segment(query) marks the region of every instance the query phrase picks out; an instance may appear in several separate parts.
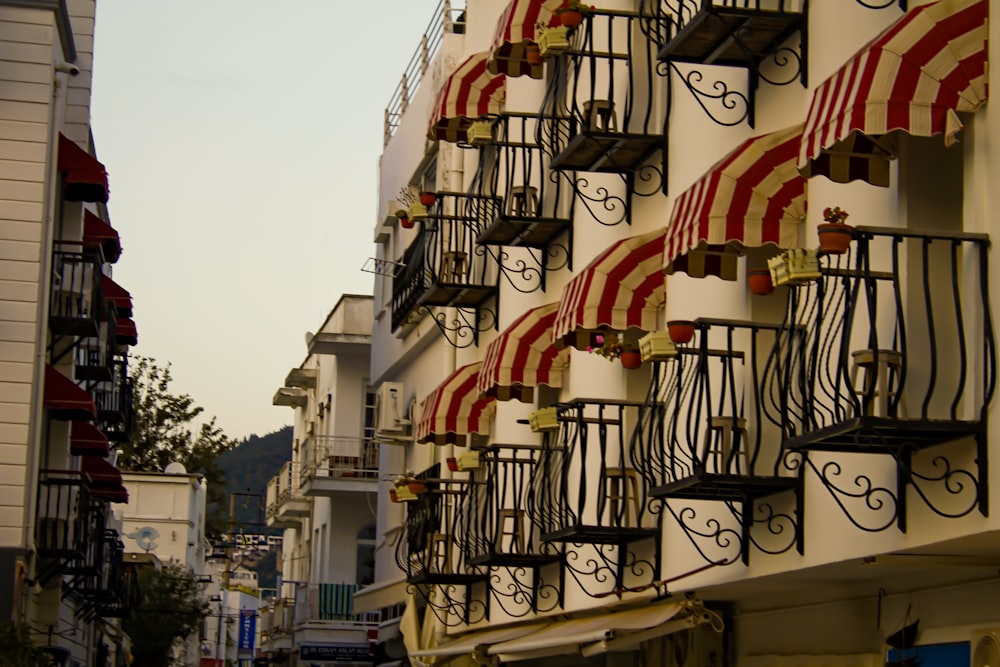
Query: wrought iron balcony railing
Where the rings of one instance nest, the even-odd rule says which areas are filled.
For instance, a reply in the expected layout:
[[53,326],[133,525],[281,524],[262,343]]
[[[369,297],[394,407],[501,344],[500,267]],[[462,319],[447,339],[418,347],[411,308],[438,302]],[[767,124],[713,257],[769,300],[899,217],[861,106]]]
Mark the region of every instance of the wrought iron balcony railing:
[[80,340],[74,351],[75,369],[75,375],[78,380],[90,383],[97,382],[112,382],[115,365],[115,357],[119,350],[115,337],[113,318],[109,308],[99,319],[97,336]]
[[464,500],[469,484],[468,480],[447,479],[440,477],[440,465],[436,464],[415,477],[425,485],[417,499],[407,503],[407,516],[404,523],[402,536],[397,545],[396,561],[410,583],[451,585],[468,584],[485,580],[485,571],[468,564],[467,523],[464,514],[465,505]]
[[[780,427],[765,418],[764,373],[779,330],[776,325],[704,318],[694,321],[695,333],[692,343],[675,347],[676,355],[655,362],[644,417],[634,434],[631,462],[650,488],[650,498],[660,498],[705,559],[711,563],[748,562],[751,544],[769,553],[781,553],[796,544],[796,517],[783,506],[796,504],[790,497],[778,511],[774,502],[761,500],[798,487],[800,466],[785,460]],[[721,501],[722,505],[711,508],[688,501]]]
[[132,380],[128,376],[128,359],[124,353],[115,353],[112,359],[111,378],[108,380],[89,383],[89,389],[94,397],[98,412],[98,419],[101,424],[101,430],[114,442],[127,441],[131,430],[133,416],[132,395]]
[[[798,452],[818,451],[890,455],[898,469],[896,489],[873,489],[891,499],[899,527],[905,531],[907,486],[914,486],[918,497],[942,516],[961,516],[977,508],[986,514],[987,474],[986,412],[996,386],[996,341],[990,306],[989,239],[986,235],[867,227],[855,228],[853,246],[846,254],[820,256],[816,279],[806,279],[790,287],[785,319],[764,380],[773,406],[767,416],[782,427],[785,449]],[[922,450],[951,441],[963,441],[973,448],[972,464],[961,465],[962,455],[937,449],[932,462],[919,455]],[[851,492],[836,481],[841,469],[832,464],[814,471],[838,499]],[[873,479],[866,470],[859,476],[872,488]],[[944,493],[931,493],[927,488],[936,484]],[[803,460],[814,470],[811,458]]]
[[35,544],[39,557],[60,560],[64,565],[83,563],[88,555],[88,546],[92,544],[97,536],[93,534],[91,511],[92,501],[85,481],[79,471],[43,470],[40,474],[36,509]]
[[[542,109],[541,139],[545,152],[553,156],[551,167],[558,170],[630,173],[642,168],[653,154],[664,146],[666,106],[659,101],[666,95],[666,84],[657,60],[656,44],[640,38],[641,17],[636,14],[599,8],[587,14],[582,25],[568,37],[562,57],[550,60],[552,71]],[[546,43],[544,34],[539,42]]]
[[380,447],[376,441],[367,438],[315,435],[307,437],[300,446],[300,457],[303,464],[299,482],[304,487],[322,479],[354,479],[377,480],[378,476]]
[[[480,244],[546,250],[565,235],[569,235],[562,249],[565,264],[571,249],[573,204],[575,200],[573,191],[565,179],[553,178],[549,171],[550,157],[541,150],[539,120],[537,115],[515,114],[502,114],[494,124],[494,143],[480,148],[477,188],[483,195],[496,195],[500,200],[492,218],[484,221],[477,238]],[[543,270],[548,261],[544,253],[538,261]]]
[[101,291],[101,260],[100,253],[84,249],[79,244],[57,243],[52,258],[52,283],[49,305],[49,329],[57,336],[97,337],[102,313],[106,313]]
[[[641,28],[647,39],[658,48],[658,57],[666,63],[711,118],[721,125],[734,125],[747,120],[753,128],[756,89],[761,81],[776,85],[787,85],[798,79],[805,87],[808,70],[807,55],[808,0],[640,0]],[[706,77],[703,71],[697,68],[679,69],[677,63],[745,68],[749,79],[746,94],[730,89],[724,81],[717,80],[711,86],[703,87]],[[798,45],[787,44],[797,32],[801,36]]]
[[412,218],[420,223],[420,229],[393,275],[392,328],[396,331],[419,307],[452,306],[476,311],[497,294],[498,260],[475,241],[485,220],[492,220],[499,205],[495,197],[479,197],[459,193],[441,192],[427,214]]

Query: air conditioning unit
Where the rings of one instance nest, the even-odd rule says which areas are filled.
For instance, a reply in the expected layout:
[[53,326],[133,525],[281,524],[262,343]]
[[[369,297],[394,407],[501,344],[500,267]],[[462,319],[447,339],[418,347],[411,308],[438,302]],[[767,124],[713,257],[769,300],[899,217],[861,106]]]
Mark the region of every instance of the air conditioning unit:
[[402,383],[394,382],[384,382],[378,388],[376,395],[376,432],[383,434],[401,434],[407,431],[411,423],[406,417],[403,392],[404,388]]
[[979,628],[972,631],[970,638],[971,660],[971,667],[993,667],[1000,664],[1000,628]]

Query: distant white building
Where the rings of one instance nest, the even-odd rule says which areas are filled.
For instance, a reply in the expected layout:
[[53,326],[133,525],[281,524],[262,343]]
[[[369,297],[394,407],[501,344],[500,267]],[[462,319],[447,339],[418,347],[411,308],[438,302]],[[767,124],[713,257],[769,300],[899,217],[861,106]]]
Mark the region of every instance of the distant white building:
[[284,528],[280,581],[275,598],[261,610],[263,650],[273,658],[290,657],[289,665],[323,663],[328,661],[370,663],[369,636],[376,629],[377,615],[355,613],[353,599],[356,590],[374,579],[375,523],[380,453],[374,435],[374,395],[368,384],[369,351],[372,320],[372,297],[345,295],[338,301],[317,333],[307,335],[307,356],[300,366],[292,369],[274,396],[274,404],[294,408],[294,433],[292,458],[268,485],[266,511],[267,526]]

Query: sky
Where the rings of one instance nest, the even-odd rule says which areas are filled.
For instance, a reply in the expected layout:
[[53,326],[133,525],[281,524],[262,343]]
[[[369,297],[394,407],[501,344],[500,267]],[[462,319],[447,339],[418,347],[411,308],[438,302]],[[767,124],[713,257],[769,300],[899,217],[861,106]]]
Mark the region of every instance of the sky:
[[190,394],[231,438],[268,433],[292,422],[291,408],[271,406],[273,394],[305,356],[305,332],[317,330],[342,293],[370,294],[373,277],[359,268],[374,251],[372,239],[377,207],[377,166],[382,147],[384,109],[440,0],[169,0],[98,0],[91,117],[97,155],[109,171],[111,223],[121,234],[124,253],[114,269],[114,279],[132,293],[140,341],[132,352],[172,365],[173,392]]

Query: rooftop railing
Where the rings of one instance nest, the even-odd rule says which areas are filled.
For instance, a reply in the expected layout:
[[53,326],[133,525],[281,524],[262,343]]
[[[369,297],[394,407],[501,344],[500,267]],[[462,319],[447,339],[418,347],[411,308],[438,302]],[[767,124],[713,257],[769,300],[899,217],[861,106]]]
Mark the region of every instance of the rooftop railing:
[[435,10],[421,39],[385,109],[384,116],[384,145],[388,143],[398,127],[401,120],[440,46],[443,36],[447,32],[459,34],[464,33],[465,23],[465,1],[441,0]]

